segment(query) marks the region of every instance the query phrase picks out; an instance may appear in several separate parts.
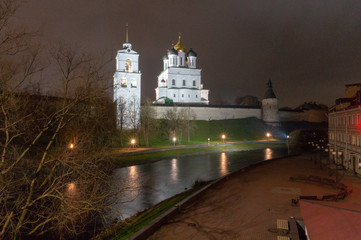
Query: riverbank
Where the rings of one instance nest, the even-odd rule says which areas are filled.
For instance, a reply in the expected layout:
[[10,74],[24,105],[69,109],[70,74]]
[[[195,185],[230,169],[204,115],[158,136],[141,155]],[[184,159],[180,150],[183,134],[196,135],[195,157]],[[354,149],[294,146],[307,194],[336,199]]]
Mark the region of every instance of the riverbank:
[[183,156],[189,154],[203,154],[207,152],[214,152],[255,150],[260,149],[267,147],[286,147],[286,141],[272,140],[274,141],[250,141],[234,142],[230,142],[223,144],[214,144],[184,145],[167,147],[155,148],[143,148],[113,149],[110,155],[111,161],[118,167],[124,167],[132,165],[136,165],[149,163],[161,160],[167,158]]
[[[211,188],[199,197],[194,203],[182,210],[179,214],[172,218],[150,237],[149,239],[226,239],[274,239],[278,236],[267,230],[276,227],[277,219],[288,219],[291,215],[297,219],[302,218],[299,206],[291,205],[291,199],[304,195],[310,195],[319,196],[337,193],[336,189],[317,184],[289,181],[290,176],[303,175],[312,175],[329,178],[335,170],[327,168],[320,169],[319,165],[307,155],[292,157],[271,161],[255,167],[251,167],[233,174],[225,181]],[[349,203],[359,204],[361,198],[360,193],[361,178],[344,174],[340,181],[356,191],[342,201]],[[336,173],[330,177],[335,178]]]

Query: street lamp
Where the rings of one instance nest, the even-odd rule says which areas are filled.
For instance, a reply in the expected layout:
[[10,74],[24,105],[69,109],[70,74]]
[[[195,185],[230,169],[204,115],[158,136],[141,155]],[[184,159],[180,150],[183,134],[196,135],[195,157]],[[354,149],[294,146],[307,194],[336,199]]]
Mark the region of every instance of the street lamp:
[[131,143],[134,150],[135,142],[136,142],[135,139],[131,139]]
[[208,147],[210,144],[210,138],[208,138]]
[[267,132],[266,135],[267,138],[270,138],[271,137],[271,133]]
[[173,142],[175,147],[176,137],[173,137]]
[[225,143],[225,138],[226,138],[225,134],[222,134],[223,144]]

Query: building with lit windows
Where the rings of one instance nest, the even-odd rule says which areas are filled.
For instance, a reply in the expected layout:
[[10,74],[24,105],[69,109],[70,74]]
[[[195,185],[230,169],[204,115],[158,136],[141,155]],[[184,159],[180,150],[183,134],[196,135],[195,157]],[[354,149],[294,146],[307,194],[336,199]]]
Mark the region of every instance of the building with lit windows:
[[345,98],[340,98],[336,100],[336,104],[330,108],[328,115],[329,125],[329,152],[331,160],[335,163],[353,171],[356,173],[361,175],[361,82],[356,84],[349,84],[345,86],[346,94]]
[[116,69],[115,73],[113,77],[114,81],[113,86],[114,93],[113,98],[114,102],[116,102],[117,126],[119,128],[131,129],[136,127],[139,123],[140,110],[141,98],[141,73],[139,69],[139,54],[132,49],[132,44],[128,42],[128,28],[126,31],[126,41],[123,45],[123,49],[118,50],[116,58]]
[[155,90],[156,94],[156,103],[160,104],[165,103],[174,103],[197,104],[209,104],[208,96],[209,90],[203,89],[203,85],[201,82],[201,69],[197,69],[197,54],[192,48],[188,51],[181,41],[181,37],[179,34],[179,40],[167,53],[163,59],[163,71],[158,76],[158,86]]

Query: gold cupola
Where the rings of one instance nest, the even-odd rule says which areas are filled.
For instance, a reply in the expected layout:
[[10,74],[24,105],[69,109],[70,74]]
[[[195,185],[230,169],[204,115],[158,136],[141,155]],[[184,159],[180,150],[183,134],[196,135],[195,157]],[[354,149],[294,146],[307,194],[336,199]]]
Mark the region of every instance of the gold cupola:
[[178,51],[178,52],[182,52],[186,53],[186,51],[187,51],[185,46],[181,43],[181,33],[179,33],[179,38],[178,42],[174,45],[174,49]]

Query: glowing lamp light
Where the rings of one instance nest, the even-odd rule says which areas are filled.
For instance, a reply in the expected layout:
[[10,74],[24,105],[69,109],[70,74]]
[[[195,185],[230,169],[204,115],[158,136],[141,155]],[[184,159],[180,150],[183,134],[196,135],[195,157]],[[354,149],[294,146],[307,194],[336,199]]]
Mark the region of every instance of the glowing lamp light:
[[69,146],[70,149],[73,149],[74,148],[74,144],[72,143],[70,143]]
[[136,142],[135,139],[131,139],[131,143],[134,149],[134,147]]
[[173,137],[173,142],[175,147],[176,137]]
[[338,155],[341,156],[342,154],[342,152],[338,152]]
[[226,136],[225,134],[221,134],[223,135],[221,136],[224,144]]
[[267,132],[266,135],[267,138],[270,138],[271,137],[271,133]]

